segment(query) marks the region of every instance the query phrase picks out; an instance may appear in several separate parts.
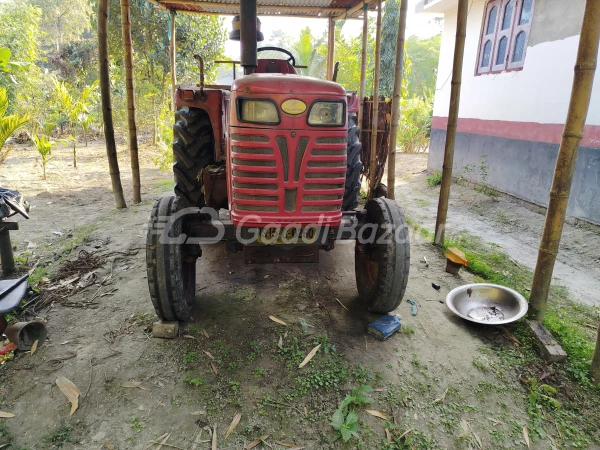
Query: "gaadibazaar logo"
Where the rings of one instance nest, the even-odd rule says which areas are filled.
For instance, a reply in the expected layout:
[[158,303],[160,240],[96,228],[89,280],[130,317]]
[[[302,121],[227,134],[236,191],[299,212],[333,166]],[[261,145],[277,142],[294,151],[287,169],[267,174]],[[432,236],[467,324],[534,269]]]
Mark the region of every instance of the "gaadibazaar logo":
[[[331,227],[325,224],[324,215],[315,224],[290,224],[284,225],[276,223],[267,224],[259,227],[250,224],[263,221],[260,215],[250,215],[243,218],[235,228],[234,237],[242,245],[259,244],[270,245],[274,244],[293,245],[306,244],[325,245],[329,241],[333,239],[340,243],[356,241],[362,244],[388,244],[392,242],[403,243],[409,241],[409,234],[407,226],[395,226],[391,224],[381,224],[367,223],[359,224],[359,220],[354,216],[344,218],[339,227]],[[227,232],[226,225],[220,217],[218,211],[212,208],[185,208],[169,216],[160,216],[151,224],[152,228],[150,232],[155,235],[159,235],[159,243],[164,244],[215,244],[223,240]],[[203,222],[213,228],[215,232],[208,237],[189,236],[181,230],[181,225],[185,217],[203,217]]]

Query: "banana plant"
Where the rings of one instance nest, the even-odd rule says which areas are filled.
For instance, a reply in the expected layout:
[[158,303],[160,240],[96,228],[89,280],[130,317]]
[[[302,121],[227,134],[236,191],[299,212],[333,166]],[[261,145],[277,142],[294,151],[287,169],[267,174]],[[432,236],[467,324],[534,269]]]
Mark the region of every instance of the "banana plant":
[[38,135],[40,136],[34,134],[32,137],[33,142],[41,157],[43,172],[43,179],[46,180],[46,166],[48,162],[52,159],[51,152],[52,148],[57,145],[56,141],[51,140],[45,135]]
[[21,116],[17,115],[5,115],[8,108],[8,99],[7,90],[0,86],[0,165],[3,163],[11,149],[9,146],[4,150],[4,146],[8,138],[20,127],[29,121],[30,117],[26,115]]

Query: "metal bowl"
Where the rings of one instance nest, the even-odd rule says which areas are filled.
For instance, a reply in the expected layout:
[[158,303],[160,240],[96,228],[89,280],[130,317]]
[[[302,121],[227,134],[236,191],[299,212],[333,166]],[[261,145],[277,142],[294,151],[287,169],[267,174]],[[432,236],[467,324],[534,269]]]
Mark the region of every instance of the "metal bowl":
[[447,295],[446,304],[452,312],[462,318],[476,323],[490,325],[500,325],[510,323],[516,321],[521,318],[527,313],[528,307],[528,303],[524,297],[514,290],[502,286],[491,284],[468,284],[456,288]]

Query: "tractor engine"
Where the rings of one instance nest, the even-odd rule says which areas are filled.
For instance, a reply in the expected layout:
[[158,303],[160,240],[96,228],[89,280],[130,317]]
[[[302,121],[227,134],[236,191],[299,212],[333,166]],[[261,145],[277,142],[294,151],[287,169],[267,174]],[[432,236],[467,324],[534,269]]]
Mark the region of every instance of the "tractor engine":
[[237,226],[263,226],[267,224],[318,224],[322,226],[338,226],[341,220],[346,178],[348,129],[346,91],[337,83],[291,74],[258,73],[235,80],[232,86],[229,107],[229,135],[226,139],[227,149],[228,196],[232,223]]

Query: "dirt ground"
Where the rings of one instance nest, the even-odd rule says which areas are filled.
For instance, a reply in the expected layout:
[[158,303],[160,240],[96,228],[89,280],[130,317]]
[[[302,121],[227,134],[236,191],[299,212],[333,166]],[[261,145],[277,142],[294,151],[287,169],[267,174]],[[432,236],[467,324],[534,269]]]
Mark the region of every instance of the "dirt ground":
[[[454,183],[451,192],[447,229],[447,235],[459,234],[463,231],[482,238],[486,242],[492,242],[498,245],[517,262],[531,269],[535,268],[540,240],[544,225],[546,209],[542,208],[507,195],[492,196],[476,191],[471,184]],[[561,242],[560,251],[554,271],[554,277],[556,282],[567,287],[575,299],[587,304],[600,306],[600,227],[570,218],[566,223]],[[397,197],[409,216],[418,224],[434,231],[440,187],[429,187],[426,182],[427,154],[402,155],[397,165]],[[456,168],[454,175],[460,176],[462,168]]]
[[[240,449],[261,436],[266,444],[255,448],[286,449],[292,444],[304,449],[353,448],[370,449],[527,448],[524,436],[526,396],[514,373],[504,370],[489,346],[515,347],[509,332],[470,325],[452,316],[442,301],[451,289],[474,279],[467,271],[453,277],[444,271],[445,261],[427,241],[412,235],[411,275],[405,299],[414,299],[420,307],[415,317],[406,301],[398,309],[404,329],[383,343],[365,335],[366,325],[378,316],[366,313],[355,290],[353,246],[340,244],[331,252],[321,254],[320,264],[245,266],[242,255],[228,255],[223,245],[206,246],[197,267],[196,304],[192,320],[184,324],[177,340],[153,339],[147,329],[156,319],[148,294],[145,267],[145,225],[154,200],[171,192],[171,173],[157,171],[152,162],[154,151],[142,148],[142,204],[115,211],[102,141],[79,150],[78,169],[73,168],[69,149],[58,148],[48,167],[48,180],[41,180],[41,168],[32,147],[18,146],[0,169],[0,185],[20,190],[32,203],[31,219],[20,221],[21,229],[11,234],[22,268],[48,269],[46,289],[61,262],[75,260],[82,249],[99,256],[103,264],[96,270],[96,282],[34,313],[47,321],[50,339],[33,354],[21,353],[0,367],[0,410],[16,414],[12,419],[0,419],[0,447],[20,449],[62,448],[69,449],[145,449],[160,438],[173,448],[211,449],[214,426],[218,449]],[[536,231],[543,216],[508,199],[492,200],[475,195],[472,188],[458,186],[454,191],[449,227],[465,227],[498,240],[515,259],[526,262],[534,257]],[[566,232],[564,265],[566,285],[574,275],[590,278],[575,291],[583,301],[597,301],[599,264],[597,235],[571,226]],[[435,188],[426,187],[423,156],[399,157],[398,201],[406,206],[407,214],[426,226],[435,220]],[[369,408],[387,414],[387,421],[359,409],[359,437],[343,444],[329,423],[337,406],[352,389],[366,383],[375,389]],[[69,378],[82,392],[78,411],[69,417],[69,403],[54,382],[59,377]],[[550,426],[545,438],[532,436],[531,448],[550,449],[563,437]],[[119,148],[122,178],[127,200],[132,197],[126,150]],[[310,364],[300,370],[297,365],[318,342],[322,347]],[[226,439],[226,430],[238,412],[242,420]],[[507,213],[508,223],[498,223],[496,210]],[[271,314],[287,322],[286,328],[268,319]],[[573,238],[589,244],[586,251],[574,244]],[[442,285],[438,293],[430,283]]]

